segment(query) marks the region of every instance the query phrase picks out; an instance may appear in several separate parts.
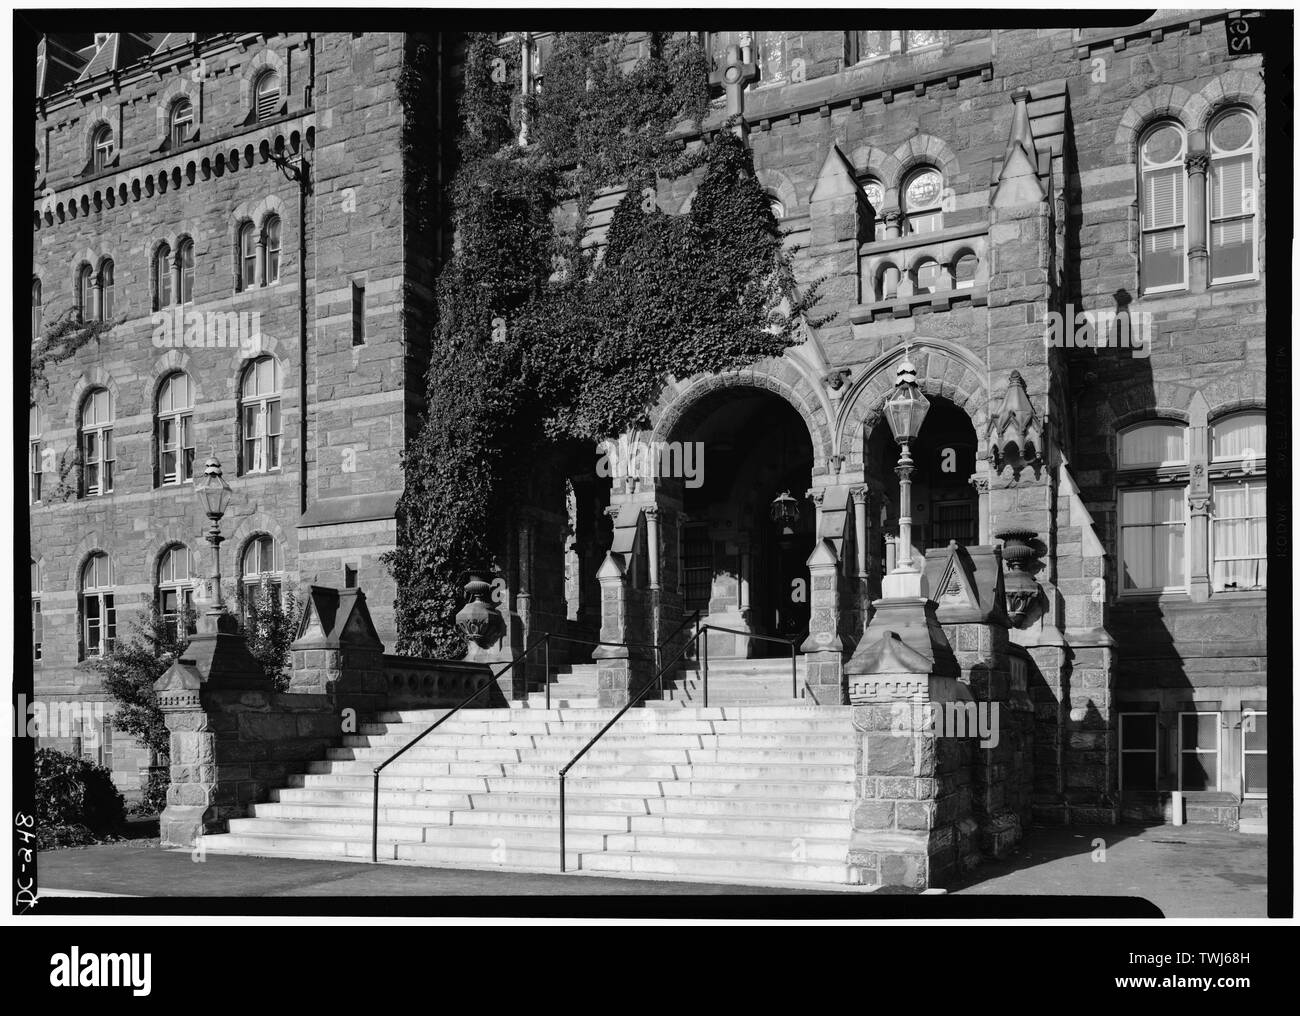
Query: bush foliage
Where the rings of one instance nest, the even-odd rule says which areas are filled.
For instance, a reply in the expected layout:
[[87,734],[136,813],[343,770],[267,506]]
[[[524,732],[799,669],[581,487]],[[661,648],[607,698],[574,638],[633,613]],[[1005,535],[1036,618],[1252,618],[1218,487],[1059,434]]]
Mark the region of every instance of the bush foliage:
[[125,800],[113,783],[110,772],[106,768],[79,757],[51,749],[37,749],[34,760],[37,838],[36,845],[38,849],[89,844],[119,837],[125,821]]
[[[701,121],[707,109],[707,60],[692,40],[652,38],[649,55],[628,67],[621,36],[570,32],[557,38],[541,93],[520,102],[515,55],[498,49],[486,35],[471,36],[461,108],[460,165],[451,187],[455,248],[438,281],[438,318],[427,382],[427,416],[404,458],[405,489],[398,505],[398,547],[385,558],[397,581],[398,652],[455,658],[464,648],[453,623],[466,571],[486,567],[500,544],[509,507],[565,455],[642,422],[669,377],[737,368],[780,353],[796,340],[800,320],[816,301],[816,285],[798,294],[790,257],[747,148],[726,129],[706,143],[683,145],[679,126]],[[588,208],[597,193],[625,190],[609,226],[602,258],[584,248]],[[694,172],[699,182],[688,215],[669,216],[655,204],[656,183]],[[526,121],[528,145],[519,144],[520,121]]]

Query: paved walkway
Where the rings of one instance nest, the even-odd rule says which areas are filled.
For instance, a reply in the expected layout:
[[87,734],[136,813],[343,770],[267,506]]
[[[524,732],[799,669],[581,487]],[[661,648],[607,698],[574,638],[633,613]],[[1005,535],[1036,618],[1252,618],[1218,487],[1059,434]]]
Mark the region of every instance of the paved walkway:
[[[568,875],[252,857],[211,854],[198,863],[187,852],[160,850],[152,839],[42,853],[39,858],[39,886],[50,895],[108,894],[141,897],[292,897],[658,895],[809,895],[814,889]],[[1109,827],[1037,829],[1009,859],[983,864],[949,891],[959,895],[1138,896],[1152,901],[1167,917],[1246,917],[1266,914],[1266,839],[1206,826]],[[844,892],[831,889],[820,892],[841,897]]]
[[1088,895],[1140,896],[1154,903],[1167,917],[1203,917],[1232,918],[1267,916],[1267,837],[1228,831],[1218,826],[1119,826],[1035,828],[1012,856],[1000,861],[987,861],[949,890],[958,894]]

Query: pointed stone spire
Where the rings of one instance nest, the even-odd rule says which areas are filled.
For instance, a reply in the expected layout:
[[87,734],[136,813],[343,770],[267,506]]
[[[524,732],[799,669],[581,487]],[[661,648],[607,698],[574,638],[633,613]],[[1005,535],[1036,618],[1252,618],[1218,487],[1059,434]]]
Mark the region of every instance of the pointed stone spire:
[[1038,202],[1044,199],[1045,193],[1037,171],[1037,150],[1027,110],[1028,90],[1018,88],[1011,96],[1014,103],[1013,122],[992,202],[995,208]]

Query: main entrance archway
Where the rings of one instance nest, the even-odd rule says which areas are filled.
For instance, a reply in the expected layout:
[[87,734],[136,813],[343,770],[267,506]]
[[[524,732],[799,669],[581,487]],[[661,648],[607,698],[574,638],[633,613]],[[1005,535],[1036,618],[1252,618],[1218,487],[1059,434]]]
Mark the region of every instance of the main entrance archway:
[[[765,389],[739,387],[716,390],[703,397],[670,429],[669,442],[694,443],[703,468],[697,478],[661,478],[661,495],[680,503],[677,573],[683,612],[689,614],[697,609],[710,623],[743,631],[803,640],[809,620],[809,582],[807,560],[814,543],[815,511],[806,493],[811,485],[814,456],[813,442],[803,418],[785,399]],[[710,640],[724,655],[761,656],[786,652],[779,644],[735,636]],[[779,498],[784,509],[775,520],[772,506]]]

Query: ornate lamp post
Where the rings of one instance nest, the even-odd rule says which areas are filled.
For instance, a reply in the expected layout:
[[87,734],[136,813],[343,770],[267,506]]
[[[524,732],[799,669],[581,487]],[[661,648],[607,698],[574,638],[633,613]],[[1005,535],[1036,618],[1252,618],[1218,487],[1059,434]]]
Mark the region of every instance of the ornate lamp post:
[[[914,365],[905,357],[898,369],[894,392],[885,403],[884,412],[894,437],[901,449],[899,461],[896,471],[900,482],[899,544],[897,562],[890,575],[919,576],[914,562],[911,535],[911,481],[914,465],[909,446],[918,436],[931,404],[920,389]],[[885,583],[890,587],[884,595],[917,595],[922,590],[910,588],[917,583],[911,578],[889,582],[888,576]]]
[[[212,577],[208,580],[210,592],[208,598],[210,605],[204,616],[201,630],[211,633],[223,631],[224,603],[221,587],[221,579],[219,546],[224,539],[220,531],[220,522],[229,507],[233,494],[229,485],[224,479],[219,461],[214,456],[206,461],[202,480],[196,484],[196,495],[211,525],[205,537],[212,548]],[[233,620],[225,625],[233,632]]]

